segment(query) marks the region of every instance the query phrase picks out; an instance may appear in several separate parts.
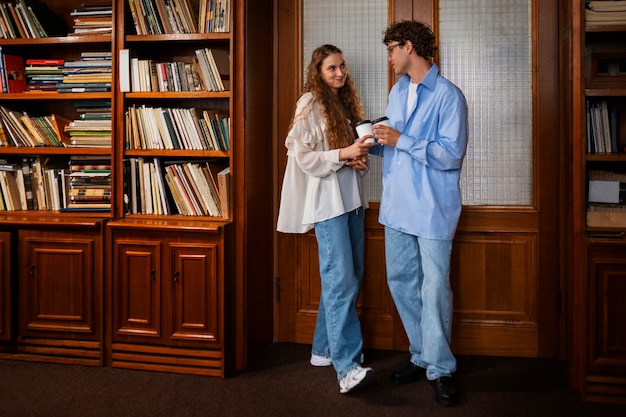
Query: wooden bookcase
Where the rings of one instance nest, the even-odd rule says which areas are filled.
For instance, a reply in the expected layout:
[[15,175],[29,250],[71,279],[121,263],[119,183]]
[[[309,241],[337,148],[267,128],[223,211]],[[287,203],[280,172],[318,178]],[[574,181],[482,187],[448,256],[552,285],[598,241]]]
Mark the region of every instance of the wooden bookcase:
[[[101,365],[103,357],[103,256],[104,222],[112,217],[114,211],[92,212],[64,212],[48,208],[0,212],[0,233],[3,247],[0,285],[3,289],[0,305],[3,326],[0,344],[0,357],[53,362]],[[31,38],[0,39],[3,54],[15,55],[24,60],[33,59],[77,60],[83,51],[113,52],[114,43],[112,35],[76,37],[54,32],[54,36]],[[78,118],[77,104],[104,101],[114,107],[114,95],[112,91],[88,93],[28,92],[0,93],[0,106],[18,112],[26,112],[32,116],[47,116],[54,114],[70,119]],[[31,161],[37,159],[47,166],[61,169],[66,168],[72,157],[112,158],[112,148],[34,147],[10,147],[0,147],[0,157],[4,165],[13,164],[19,166],[23,160]],[[45,28],[52,28],[58,24],[71,29],[73,20],[70,13],[80,5],[80,1],[48,1],[39,3],[48,9],[39,15]]]
[[[0,95],[0,104],[38,115],[56,113],[72,119],[75,101],[110,100],[112,120],[111,148],[0,147],[0,158],[17,162],[26,157],[38,157],[64,164],[73,156],[111,157],[111,209],[103,212],[26,211],[0,212],[0,233],[3,257],[9,256],[11,267],[0,270],[0,320],[0,357],[88,364],[225,377],[230,370],[244,368],[272,339],[273,251],[272,244],[254,245],[263,239],[272,239],[273,211],[267,195],[271,195],[272,175],[258,175],[271,169],[272,99],[273,10],[271,1],[230,0],[228,32],[138,35],[128,0],[112,0],[113,31],[111,35],[64,36],[30,39],[0,39],[0,45],[26,58],[75,59],[86,50],[110,51],[112,58],[112,91],[91,93],[26,92]],[[154,108],[211,110],[230,117],[230,149],[179,149],[139,148],[130,146],[126,118],[130,108]],[[168,62],[192,62],[196,49],[209,48],[227,53],[228,88],[224,91],[127,91],[123,84],[129,72],[119,51],[131,58]],[[230,166],[227,214],[180,215],[164,174],[166,165],[208,163],[215,172]],[[157,188],[159,167],[170,212],[134,210],[132,198],[131,160],[147,162],[159,161],[145,190]],[[81,7],[81,0],[41,0],[69,29],[73,25],[72,11]],[[58,309],[81,313],[71,323],[62,316],[54,323],[41,322],[37,305],[48,307],[51,315]],[[53,283],[68,267],[71,271],[58,289]],[[189,0],[192,12],[197,17],[201,0]]]
[[[586,22],[585,1],[575,0],[571,3],[571,90],[572,94],[571,135],[572,142],[571,197],[571,244],[568,256],[569,297],[570,373],[570,384],[581,392],[586,401],[626,403],[626,333],[622,318],[626,316],[626,223],[625,204],[613,205],[599,204],[592,210],[593,203],[590,191],[590,180],[597,179],[597,171],[609,172],[622,175],[626,172],[626,46],[626,23],[617,25],[599,25]],[[603,103],[616,114],[617,148],[608,153],[589,147],[589,135],[593,129],[588,113],[589,103]],[[622,212],[612,213],[605,211],[608,207]]]

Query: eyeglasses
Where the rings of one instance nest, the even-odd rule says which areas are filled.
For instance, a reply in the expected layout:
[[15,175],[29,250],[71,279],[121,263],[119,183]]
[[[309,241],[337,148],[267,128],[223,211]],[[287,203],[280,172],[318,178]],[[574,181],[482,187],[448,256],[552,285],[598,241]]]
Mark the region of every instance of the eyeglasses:
[[391,45],[386,48],[388,54],[390,57],[396,47],[404,45],[404,43],[396,43],[398,44]]

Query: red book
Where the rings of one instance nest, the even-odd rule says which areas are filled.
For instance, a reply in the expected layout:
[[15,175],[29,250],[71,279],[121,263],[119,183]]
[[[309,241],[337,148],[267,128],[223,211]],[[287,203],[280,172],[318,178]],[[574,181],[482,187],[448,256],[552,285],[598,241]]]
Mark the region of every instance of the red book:
[[4,68],[6,76],[8,93],[21,93],[27,89],[26,78],[24,72],[24,62],[22,57],[14,55],[4,54]]
[[26,62],[27,65],[40,65],[53,66],[55,65],[60,66],[64,64],[64,60],[62,59],[27,59]]

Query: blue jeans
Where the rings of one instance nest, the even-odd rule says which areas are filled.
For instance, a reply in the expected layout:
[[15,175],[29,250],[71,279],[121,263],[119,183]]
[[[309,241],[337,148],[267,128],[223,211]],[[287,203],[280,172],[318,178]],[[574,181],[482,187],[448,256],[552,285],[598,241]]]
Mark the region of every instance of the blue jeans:
[[362,280],[364,266],[364,210],[360,208],[334,218],[316,223],[315,230],[318,246],[321,283],[321,294],[312,347],[313,354],[332,358],[332,363],[338,375],[338,379],[342,379],[349,371],[359,366],[362,347],[362,337],[360,323],[356,311],[356,304]]
[[443,376],[450,376],[456,369],[456,360],[449,346],[451,337],[453,298],[449,278],[452,241],[427,239],[397,231],[385,226],[385,242],[387,277],[389,288],[410,343],[411,362],[426,369],[426,376],[430,380]]

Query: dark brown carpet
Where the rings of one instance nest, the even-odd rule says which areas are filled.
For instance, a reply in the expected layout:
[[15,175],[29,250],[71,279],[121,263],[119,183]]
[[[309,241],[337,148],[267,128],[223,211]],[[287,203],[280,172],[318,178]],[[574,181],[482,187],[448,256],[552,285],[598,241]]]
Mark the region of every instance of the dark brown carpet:
[[388,382],[389,374],[408,360],[408,354],[402,352],[366,351],[366,361],[377,373],[378,381],[372,386],[352,395],[340,395],[333,368],[313,368],[308,362],[311,346],[283,343],[272,345],[258,362],[248,370],[223,380],[217,378],[104,368],[0,360],[0,417],[79,417],[165,416],[169,417],[202,416],[278,417],[283,416],[306,417],[311,416],[334,417],[418,416],[507,417],[619,417],[626,416],[626,406],[583,403],[578,394],[566,388],[566,372],[564,363],[559,360],[460,356],[456,379],[461,395],[460,404],[450,408],[440,407],[434,400],[430,386],[425,381],[403,386],[393,386]]

